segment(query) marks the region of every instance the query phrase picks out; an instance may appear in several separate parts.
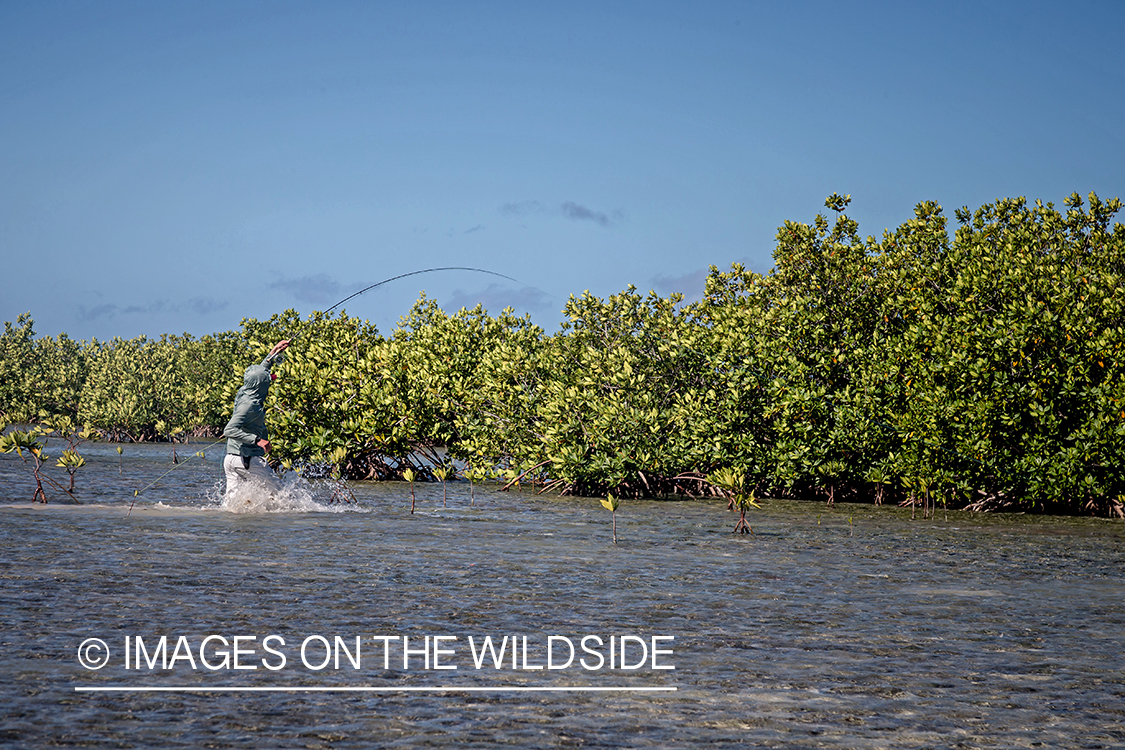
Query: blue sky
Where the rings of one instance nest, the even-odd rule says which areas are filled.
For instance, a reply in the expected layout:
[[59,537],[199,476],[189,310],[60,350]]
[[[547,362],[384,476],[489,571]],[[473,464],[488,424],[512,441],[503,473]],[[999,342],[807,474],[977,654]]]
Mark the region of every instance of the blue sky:
[[432,266],[471,265],[516,277],[522,284],[470,273],[428,274],[396,282],[349,302],[345,309],[388,332],[423,289],[450,311],[482,300],[493,314],[509,304],[554,331],[564,299],[587,290],[604,297],[628,286],[698,296],[708,266],[742,262],[761,272],[771,267],[774,232],[786,220],[811,221],[831,192],[850,193],[863,234],[877,234],[910,218],[916,202],[936,199],[952,219],[953,209],[1020,195],[1060,203],[1071,191],[1125,197],[1125,98],[1122,94],[1124,3],[585,3],[4,2],[0,14],[0,320],[32,312],[38,333],[86,339],[234,330],[243,317],[265,318],[292,306],[306,315],[386,277]]

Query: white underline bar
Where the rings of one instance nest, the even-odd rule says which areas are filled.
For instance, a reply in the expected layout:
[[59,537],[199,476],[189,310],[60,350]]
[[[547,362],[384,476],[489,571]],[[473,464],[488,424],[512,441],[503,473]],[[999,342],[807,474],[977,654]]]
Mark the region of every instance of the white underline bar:
[[424,693],[463,692],[676,692],[678,687],[583,686],[542,687],[534,686],[492,686],[488,687],[470,686],[440,686],[432,687],[410,686],[394,687],[372,686],[337,687],[306,686],[280,687],[223,686],[209,687],[173,686],[162,687],[157,686],[76,686],[74,692],[155,692],[178,693],[285,692],[416,692]]

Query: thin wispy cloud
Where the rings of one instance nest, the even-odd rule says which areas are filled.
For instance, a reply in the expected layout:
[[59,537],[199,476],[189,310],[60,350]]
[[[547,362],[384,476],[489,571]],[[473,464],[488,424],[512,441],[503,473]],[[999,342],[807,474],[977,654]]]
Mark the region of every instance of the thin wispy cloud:
[[567,201],[562,204],[561,209],[564,217],[573,221],[589,221],[606,228],[613,227],[622,217],[621,211],[616,211],[611,214],[595,210],[573,202]]
[[219,301],[209,298],[193,298],[186,303],[186,308],[198,315],[202,316],[223,310],[229,305],[226,301]]
[[[650,279],[653,290],[664,296],[677,292],[683,294],[686,302],[695,302],[702,299],[706,288],[706,281],[710,273],[710,267],[698,269],[679,276],[656,275]],[[739,264],[751,271],[748,259],[742,258],[731,262]],[[731,271],[730,266],[716,266],[719,271]]]
[[90,321],[105,317],[106,318],[111,318],[115,316],[119,308],[116,304],[108,303],[88,308],[83,305],[78,305],[78,319],[85,321]]
[[499,208],[499,212],[503,215],[516,218],[525,218],[536,214],[557,215],[571,221],[582,222],[590,222],[605,228],[613,227],[624,219],[624,214],[619,210],[608,212],[594,209],[573,201],[565,201],[556,208],[549,207],[536,200],[521,201],[505,203]]
[[485,289],[467,292],[457,288],[445,301],[441,302],[441,307],[452,314],[463,308],[473,308],[479,303],[493,316],[498,315],[505,307],[511,307],[520,315],[525,313],[540,314],[554,313],[559,305],[550,295],[531,287],[516,289],[499,284],[489,284]]
[[157,300],[144,305],[130,304],[123,307],[113,303],[109,303],[88,307],[80,304],[77,309],[77,318],[82,321],[91,321],[104,318],[111,319],[119,315],[125,316],[138,315],[153,315],[165,313],[177,314],[186,313],[203,316],[225,309],[229,304],[225,301],[220,301],[207,297],[198,297],[183,301]]
[[663,296],[667,296],[673,293],[683,294],[687,303],[702,300],[709,268],[700,269],[678,276],[671,276],[657,275],[650,279],[653,290]]
[[283,278],[269,284],[270,289],[277,289],[288,293],[296,300],[316,305],[328,305],[335,301],[340,295],[343,286],[326,274],[311,275],[295,278]]
[[525,217],[532,214],[544,212],[544,208],[538,201],[532,200],[527,201],[511,202],[503,204],[498,211],[503,215],[518,217]]

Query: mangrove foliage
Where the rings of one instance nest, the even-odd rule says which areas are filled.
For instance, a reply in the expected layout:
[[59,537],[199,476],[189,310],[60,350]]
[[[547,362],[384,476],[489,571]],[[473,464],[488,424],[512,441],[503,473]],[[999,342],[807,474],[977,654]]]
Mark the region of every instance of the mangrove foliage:
[[348,478],[429,480],[500,475],[563,493],[620,498],[713,494],[727,497],[742,511],[761,497],[777,494],[978,509],[1025,508],[1057,512],[1120,513],[1125,490],[1125,226],[1112,222],[1122,203],[1072,195],[1063,209],[1015,198],[956,213],[952,231],[940,206],[924,201],[898,229],[866,238],[846,212],[850,198],[833,194],[811,223],[786,222],[777,232],[773,270],[761,275],[738,265],[711,269],[701,301],[624,290],[605,299],[585,293],[568,300],[561,329],[550,334],[508,309],[493,317],[480,306],[450,314],[424,294],[388,336],[348,314],[303,316],[292,310],[212,336],[77,342],[64,335],[35,337],[30,314],[6,324],[0,340],[0,419],[11,424],[67,419],[115,439],[146,440],[215,434],[225,422],[243,370],[281,338],[294,338],[267,403],[276,458],[289,465],[321,461]]

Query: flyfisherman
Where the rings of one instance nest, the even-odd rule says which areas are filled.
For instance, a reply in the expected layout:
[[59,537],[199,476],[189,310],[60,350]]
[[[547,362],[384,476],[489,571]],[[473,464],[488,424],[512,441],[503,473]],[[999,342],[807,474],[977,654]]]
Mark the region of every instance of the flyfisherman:
[[290,340],[282,340],[275,345],[262,363],[248,367],[244,374],[244,384],[238,391],[235,398],[232,417],[223,431],[223,436],[228,438],[226,454],[223,461],[227,496],[246,483],[258,485],[272,494],[280,487],[278,478],[263,458],[271,449],[266,425],[264,403],[271,384],[276,377],[271,371],[279,356],[290,345]]

